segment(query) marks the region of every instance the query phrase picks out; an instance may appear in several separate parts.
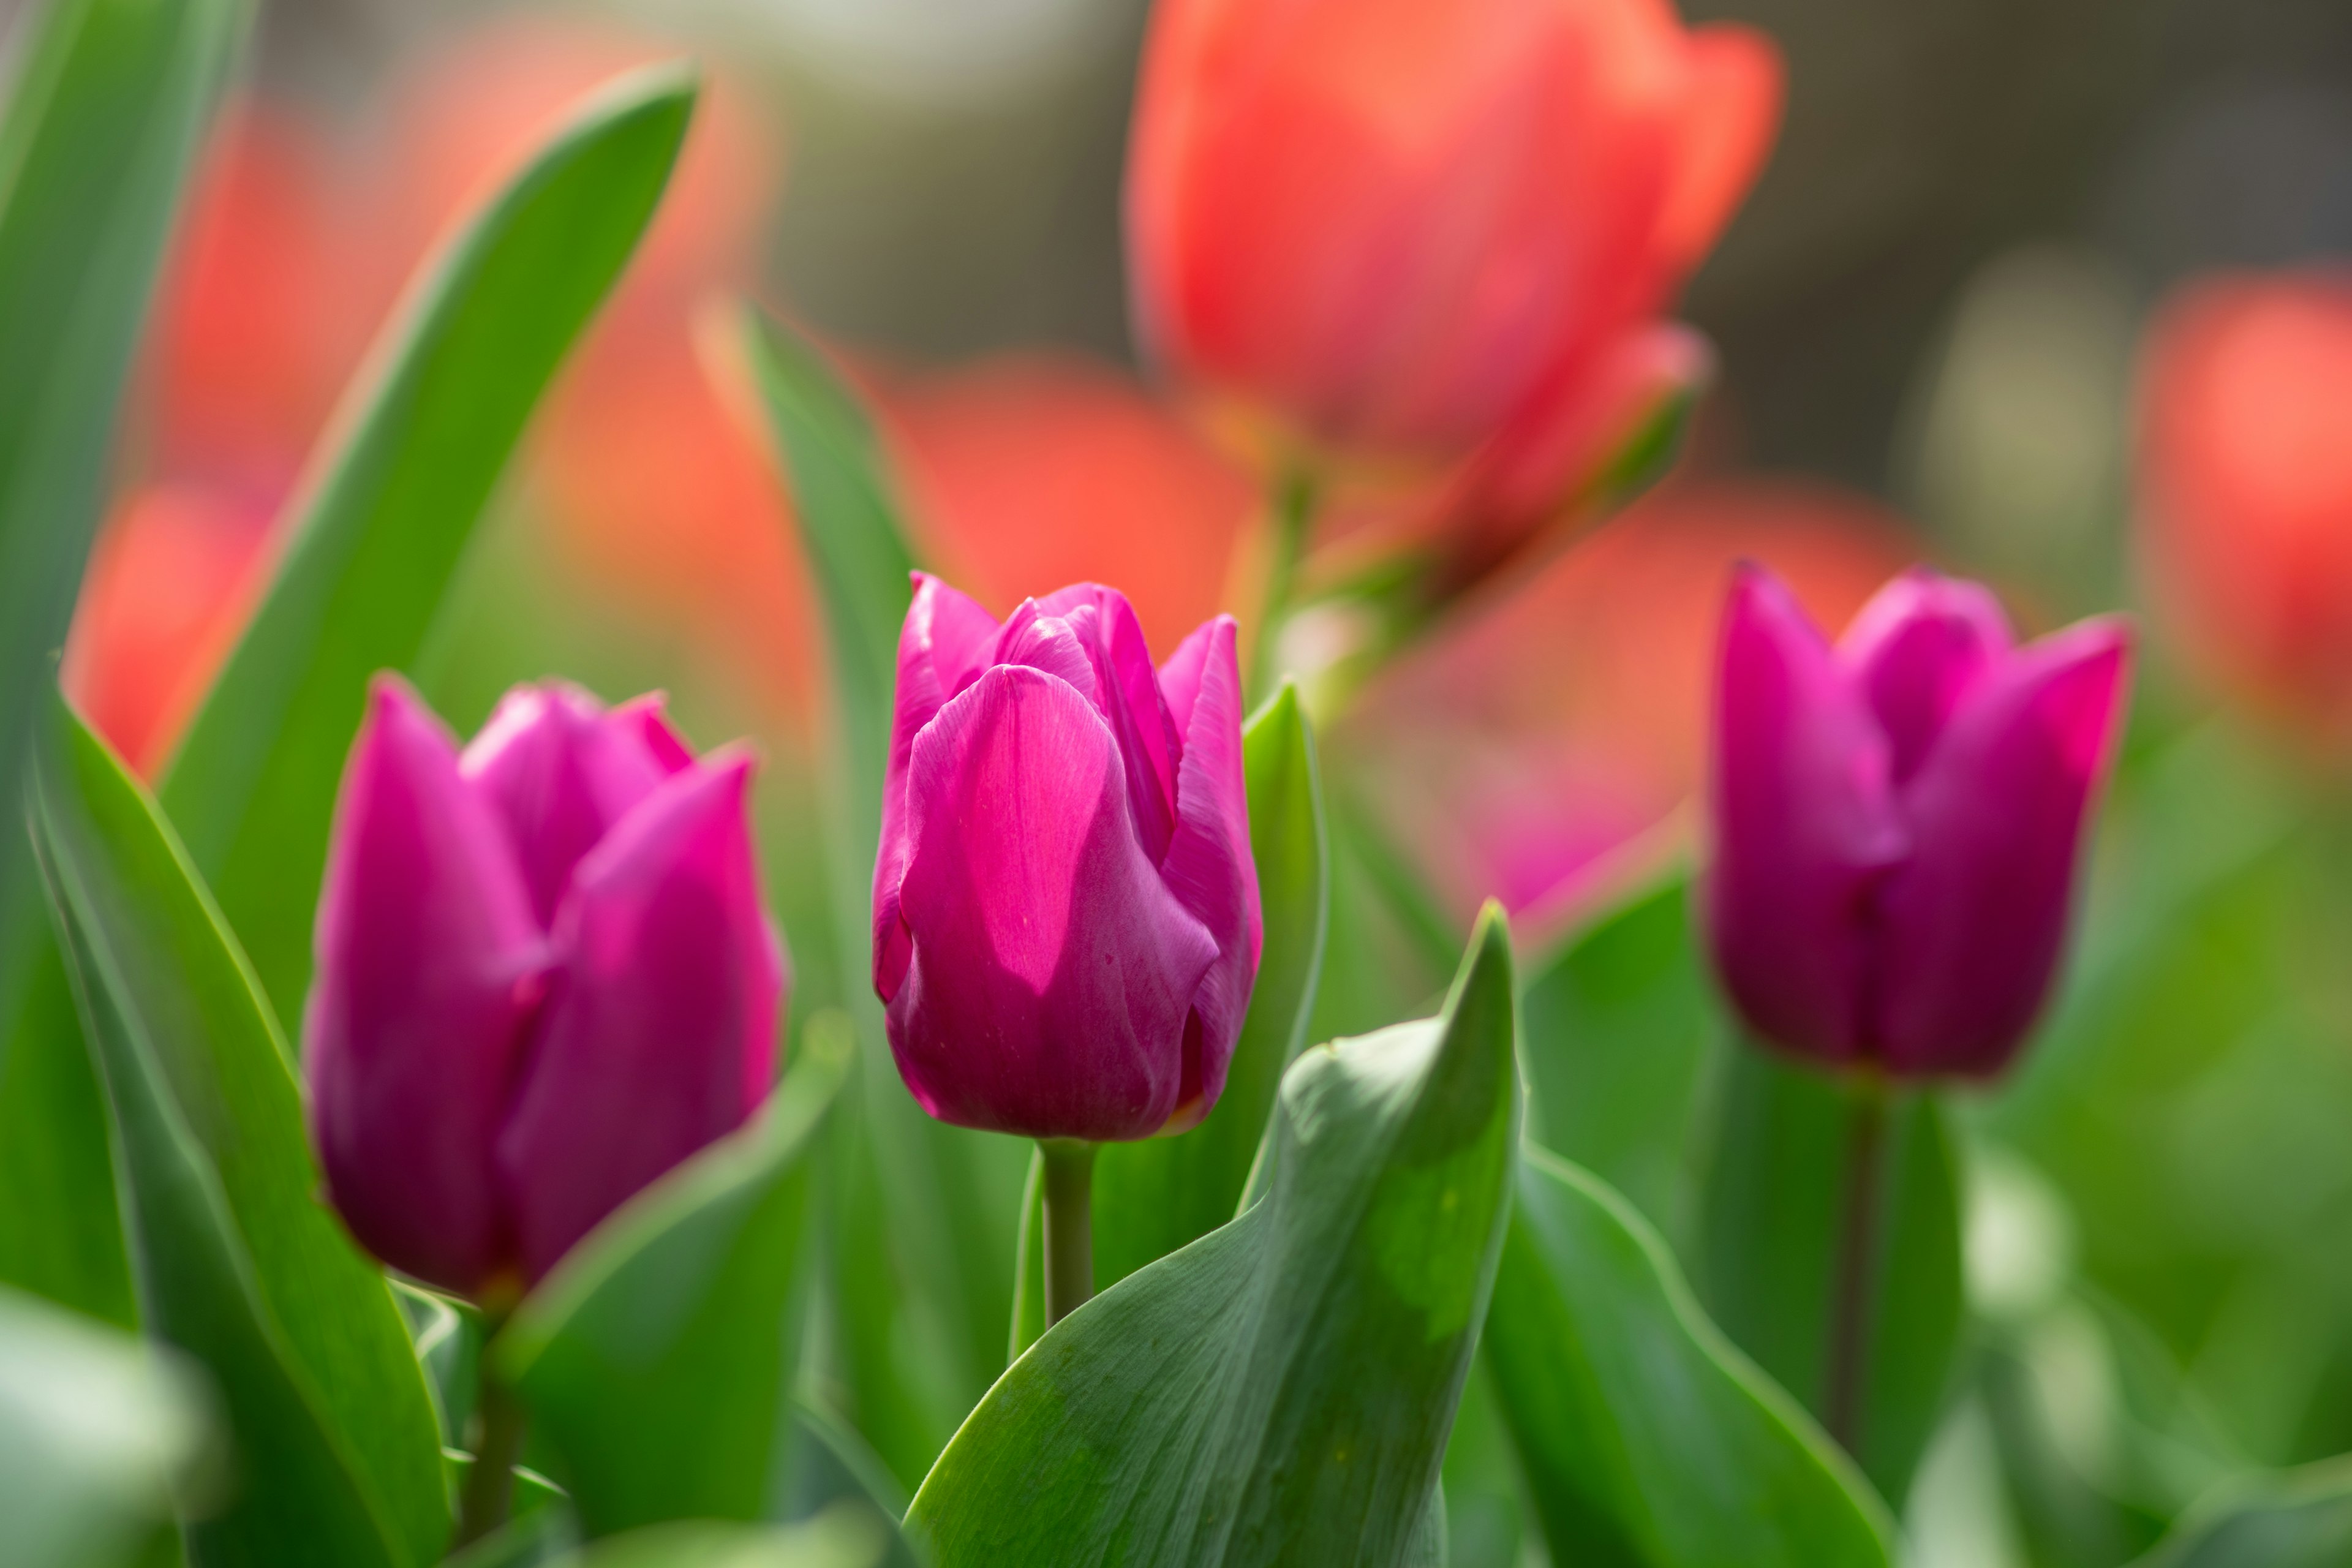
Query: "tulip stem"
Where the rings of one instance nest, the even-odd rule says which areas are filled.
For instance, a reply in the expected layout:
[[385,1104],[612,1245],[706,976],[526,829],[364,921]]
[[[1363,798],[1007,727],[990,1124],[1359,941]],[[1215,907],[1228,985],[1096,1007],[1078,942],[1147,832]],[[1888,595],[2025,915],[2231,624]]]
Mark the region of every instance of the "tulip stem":
[[1887,1089],[1878,1074],[1866,1071],[1853,1080],[1848,1115],[1840,1231],[1833,1265],[1823,1419],[1830,1435],[1851,1453],[1856,1450],[1865,1394],[1874,1324],[1881,1205],[1884,1193]]
[[1264,607],[1253,650],[1251,690],[1254,700],[1271,689],[1280,674],[1277,646],[1296,585],[1298,565],[1305,552],[1316,502],[1315,480],[1304,468],[1291,468],[1276,482],[1271,511],[1272,535]]
[[480,1539],[503,1524],[509,1514],[513,1468],[520,1458],[527,1415],[520,1401],[492,1368],[488,1349],[503,1319],[486,1322],[475,1421],[474,1459],[463,1484],[454,1550]]
[[1044,1163],[1045,1320],[1048,1329],[1093,1296],[1094,1285],[1090,1187],[1097,1145],[1075,1140],[1039,1140]]

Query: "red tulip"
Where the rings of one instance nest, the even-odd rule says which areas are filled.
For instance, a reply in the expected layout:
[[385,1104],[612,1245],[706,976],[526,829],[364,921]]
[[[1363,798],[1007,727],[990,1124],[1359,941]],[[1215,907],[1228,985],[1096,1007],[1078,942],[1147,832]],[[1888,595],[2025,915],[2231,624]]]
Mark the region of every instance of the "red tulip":
[[1778,55],[1759,34],[1732,26],[1685,29],[1658,0],[1160,0],[1146,53],[1129,171],[1128,214],[1135,305],[1145,341],[1179,377],[1332,447],[1451,461],[1490,447],[1507,497],[1549,504],[1587,475],[1596,426],[1623,430],[1633,420],[1592,405],[1643,401],[1691,364],[1658,317],[1722,229],[1761,165],[1778,117]]
[[2198,658],[2230,689],[2326,747],[2352,746],[2352,273],[2315,271],[2217,279],[2189,288],[2164,308],[2151,331],[2142,370],[2139,488],[2142,550],[2159,603]]

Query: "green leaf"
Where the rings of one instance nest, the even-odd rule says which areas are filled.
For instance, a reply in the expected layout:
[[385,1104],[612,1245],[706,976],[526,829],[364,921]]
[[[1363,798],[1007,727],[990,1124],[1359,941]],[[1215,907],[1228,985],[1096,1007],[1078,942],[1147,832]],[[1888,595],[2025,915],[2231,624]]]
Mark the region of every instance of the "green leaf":
[[299,1560],[412,1565],[437,1556],[449,1525],[432,1400],[390,1287],[321,1204],[289,1054],[253,974],[157,807],[115,757],[59,703],[37,776],[37,834],[57,928],[107,1093],[142,1318],[151,1332],[191,1353],[218,1384],[238,1451],[240,1491],[230,1509],[190,1531],[197,1563]]
[[[0,776],[13,792],[53,679],[52,659],[68,626],[88,550],[103,506],[119,405],[179,200],[249,17],[247,0],[55,0],[20,37],[0,139]],[[12,828],[0,834],[0,960],[16,955],[8,924],[39,925],[37,900],[21,879],[23,842]],[[5,976],[0,973],[0,1017],[13,1015]]]
[[677,1519],[781,1520],[794,1425],[792,1402],[811,1247],[812,1147],[818,1126],[853,1062],[847,1022],[835,1011],[810,1020],[793,1069],[753,1124],[698,1154],[615,1212],[524,1303],[489,1350],[499,1373],[520,1393],[591,1536]]
[[1697,1308],[1663,1240],[1626,1200],[1591,1175],[1541,1149],[1528,1150],[1483,1345],[1554,1562],[1670,1568],[1721,1564],[1813,1568],[1889,1563],[1893,1534],[1884,1509],[1851,1463],[1788,1395],[1736,1351]]
[[2352,1455],[2326,1460],[2278,1475],[2260,1477],[2228,1485],[2218,1495],[2193,1510],[2160,1545],[2141,1561],[2140,1568],[2336,1568],[2352,1560]]
[[1530,1139],[1601,1175],[1668,1235],[1680,1235],[1699,1091],[1722,1026],[1707,973],[1692,936],[1687,881],[1677,875],[1638,892],[1580,930],[1530,982],[1522,999],[1522,1040],[1531,1089]]
[[[1706,1304],[1730,1338],[1820,1418],[1828,1419],[1832,1282],[1839,1270],[1857,1097],[1872,1091],[1750,1047],[1733,1049],[1722,1090],[1722,1118],[1703,1201],[1700,1280]],[[1864,1294],[1869,1324],[1852,1447],[1864,1472],[1890,1503],[1898,1509],[1951,1389],[1964,1314],[1958,1154],[1947,1117],[1932,1094],[1895,1093],[1886,1114]]]
[[747,312],[741,329],[747,359],[797,500],[798,544],[809,560],[826,627],[840,773],[829,779],[829,872],[841,986],[860,1041],[859,1091],[836,1117],[832,1143],[833,1325],[855,1423],[907,1486],[918,1482],[958,1424],[1002,1369],[1012,1292],[1003,1260],[1016,1251],[1017,1192],[1028,1150],[1018,1141],[948,1126],[926,1116],[904,1088],[892,1060],[867,965],[883,777],[890,742],[898,640],[911,597],[912,562],[870,416],[816,345],[789,326]]
[[205,1432],[204,1403],[196,1379],[140,1342],[17,1292],[0,1289],[0,1520],[6,1521],[6,1542],[0,1557],[14,1568],[91,1568],[124,1561],[137,1543],[169,1524],[173,1489],[184,1492],[200,1478],[193,1469]]
[[[1260,967],[1220,1101],[1201,1125],[1179,1136],[1107,1145],[1097,1152],[1093,1199],[1096,1277],[1101,1289],[1219,1227],[1234,1217],[1264,1136],[1283,1072],[1306,1044],[1329,914],[1328,858],[1316,749],[1294,686],[1286,682],[1250,718],[1244,733],[1253,857],[1259,879],[1264,939]],[[1034,1163],[1018,1247],[1013,1352],[1016,1356],[1043,1332],[1043,1258],[1036,1246],[1038,1192]]]
[[955,1436],[915,1499],[908,1526],[946,1568],[972,1564],[1307,1564],[1389,1565],[1437,1560],[1443,1518],[1431,1519],[1441,1458],[1486,1306],[1502,1237],[1519,1126],[1510,945],[1497,909],[1483,918],[1443,1016],[1306,1052],[1286,1075],[1279,1098],[1270,1194],[1227,1226],[1129,1278],[1058,1323],[1008,1372]]
[[543,388],[624,266],[658,202],[691,113],[697,89],[681,69],[657,67],[625,78],[597,97],[506,185],[422,274],[346,399],[296,508],[297,520],[275,579],[173,760],[162,796],[283,1016],[299,1013],[310,972],[311,924],[341,769],[362,715],[366,681],[377,669],[412,666],[490,493]]
[[562,1568],[881,1568],[891,1560],[896,1532],[866,1511],[845,1505],[791,1528],[759,1528],[699,1521],[668,1524],[600,1542],[573,1557],[562,1559]]

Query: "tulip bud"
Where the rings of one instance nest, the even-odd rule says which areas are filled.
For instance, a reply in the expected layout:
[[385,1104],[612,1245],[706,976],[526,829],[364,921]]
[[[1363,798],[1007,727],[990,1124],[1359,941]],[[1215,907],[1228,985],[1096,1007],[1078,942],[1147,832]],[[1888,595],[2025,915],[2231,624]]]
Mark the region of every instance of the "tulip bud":
[[2140,542],[2158,601],[2200,665],[2231,692],[2326,752],[2352,749],[2352,271],[2311,271],[2217,279],[2194,285],[2159,312],[2142,368],[2139,472]]
[[615,1206],[688,1156],[742,1123],[768,1091],[785,973],[780,946],[761,909],[746,808],[750,758],[725,751],[696,760],[648,698],[607,711],[583,691],[558,684],[515,689],[464,753],[404,683],[379,678],[342,782],[316,932],[317,967],[303,1028],[310,1121],[331,1198],[359,1241],[382,1260],[425,1281],[478,1297],[535,1281]]
[[2118,621],[2092,620],[2018,648],[1999,605],[1985,588],[1917,569],[1884,587],[1832,649],[1777,579],[1744,567],[1733,586],[1721,644],[1711,791],[1716,844],[1703,903],[1717,966],[1731,999],[1759,1036],[1794,1053],[1836,1063],[1868,1063],[1894,1076],[1992,1077],[2004,1068],[2042,1006],[2064,942],[2081,837],[2121,718],[2127,638]]
[[930,1113],[949,1122],[1045,1139],[1132,1140],[1193,1125],[1219,1097],[1258,963],[1262,932],[1241,752],[1241,687],[1231,616],[1202,625],[1156,672],[1129,604],[1118,592],[1086,584],[1024,603],[1001,626],[971,598],[920,573],[900,642],[897,703],[876,878],[874,971],[894,1055],[910,1090]]
[[1693,356],[1656,318],[1720,233],[1761,166],[1778,119],[1781,68],[1769,42],[1742,26],[1683,27],[1658,0],[1160,0],[1145,55],[1129,170],[1127,226],[1140,335],[1177,375],[1335,447],[1451,461],[1507,437],[1501,500],[1554,500],[1586,475],[1600,432],[1632,435],[1641,410],[1595,408],[1596,398],[1654,400]]

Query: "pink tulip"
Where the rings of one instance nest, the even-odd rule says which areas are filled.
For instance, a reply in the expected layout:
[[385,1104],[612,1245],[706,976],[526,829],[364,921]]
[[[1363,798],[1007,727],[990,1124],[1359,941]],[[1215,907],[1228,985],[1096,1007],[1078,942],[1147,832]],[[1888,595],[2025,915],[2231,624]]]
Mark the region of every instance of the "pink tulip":
[[900,642],[897,705],[876,879],[874,973],[897,1062],[911,1091],[931,1114],[953,1123],[1036,1137],[1096,1141],[1141,1138],[1193,1125],[1217,1100],[1257,968],[1262,933],[1241,752],[1241,689],[1231,616],[1200,626],[1156,672],[1133,611],[1118,592],[1086,584],[1024,603],[1001,625],[970,597],[920,574]]
[[1781,65],[1770,42],[1744,26],[1685,27],[1661,0],[1159,0],[1142,68],[1127,188],[1131,277],[1141,336],[1179,378],[1330,447],[1448,462],[1496,443],[1491,507],[1549,505],[1586,477],[1602,436],[1630,436],[1642,410],[1697,369],[1685,335],[1660,319],[1761,170],[1779,118]]
[[494,1297],[537,1279],[616,1206],[690,1154],[743,1122],[769,1090],[785,973],[780,944],[761,910],[746,807],[751,759],[737,750],[696,759],[665,721],[656,698],[606,710],[584,691],[557,684],[517,688],[464,752],[404,683],[380,678],[344,776],[317,928],[317,973],[304,1021],[310,1122],[331,1199],[362,1245],[392,1267],[456,1291]]
[[1776,578],[1745,567],[1732,590],[1721,646],[1711,789],[1716,845],[1704,910],[1717,967],[1732,1000],[1759,1036],[1793,1053],[1835,1063],[1868,1062],[1893,1075],[1990,1077],[2003,1070],[2043,1004],[2064,942],[2083,831],[2120,725],[2127,651],[2125,627],[2113,619],[2092,620],[2018,648],[1999,605],[1984,587],[1916,569],[1882,588],[1832,649]]

